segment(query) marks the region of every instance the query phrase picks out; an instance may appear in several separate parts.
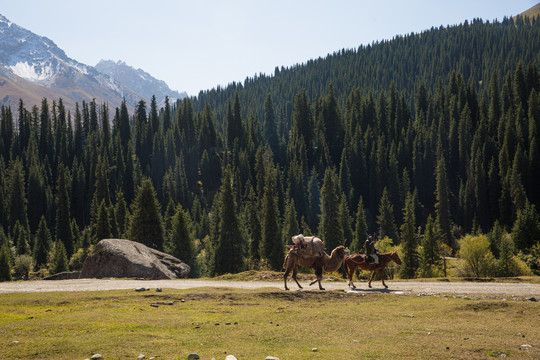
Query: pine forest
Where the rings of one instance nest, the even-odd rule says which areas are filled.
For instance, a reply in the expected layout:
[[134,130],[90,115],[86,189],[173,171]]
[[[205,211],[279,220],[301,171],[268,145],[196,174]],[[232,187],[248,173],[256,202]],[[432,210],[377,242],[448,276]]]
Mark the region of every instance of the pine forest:
[[190,277],[211,276],[254,269],[281,271],[287,245],[295,234],[315,235],[324,240],[327,252],[343,244],[353,253],[363,253],[367,234],[375,234],[379,250],[398,249],[403,262],[397,275],[403,278],[446,276],[445,257],[460,257],[466,261],[461,276],[510,276],[540,274],[540,73],[540,20],[519,17],[490,22],[478,19],[455,26],[441,27],[335,53],[287,68],[276,68],[272,75],[261,74],[178,101],[156,99],[129,109],[125,102],[116,109],[89,99],[68,110],[60,99],[43,99],[40,105],[0,108],[0,280],[79,269],[90,250],[102,238],[122,238],[140,242],[175,256],[191,266]]

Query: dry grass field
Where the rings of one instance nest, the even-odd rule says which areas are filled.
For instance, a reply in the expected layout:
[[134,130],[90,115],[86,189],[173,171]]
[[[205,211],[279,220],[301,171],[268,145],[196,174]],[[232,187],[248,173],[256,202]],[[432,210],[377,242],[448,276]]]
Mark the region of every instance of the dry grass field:
[[33,294],[0,294],[0,359],[86,359],[99,352],[106,359],[136,359],[141,354],[158,359],[186,359],[189,353],[195,352],[203,359],[224,359],[230,353],[238,359],[264,359],[270,355],[283,359],[478,359],[505,357],[524,359],[540,359],[540,302],[434,295],[428,296],[367,293],[351,294],[340,291],[284,291],[271,288],[256,290],[200,288],[187,290],[162,289],[164,292],[123,290],[100,292],[57,292]]

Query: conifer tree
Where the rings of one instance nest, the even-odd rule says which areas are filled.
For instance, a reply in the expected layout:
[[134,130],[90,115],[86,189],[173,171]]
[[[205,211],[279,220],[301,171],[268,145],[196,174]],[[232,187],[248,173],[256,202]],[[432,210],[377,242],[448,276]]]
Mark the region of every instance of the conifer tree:
[[318,226],[319,220],[321,195],[316,171],[314,167],[308,180],[307,188],[308,198],[307,202],[308,204],[307,213],[305,216],[307,224],[312,228],[317,228]]
[[444,156],[441,154],[437,162],[436,173],[436,202],[435,206],[436,216],[435,223],[441,236],[442,242],[450,246],[452,245],[452,240],[450,232],[450,227],[451,223],[450,216],[450,211],[447,176]]
[[232,149],[235,140],[238,140],[239,144],[242,144],[243,138],[243,131],[240,113],[240,109],[239,98],[238,93],[235,93],[234,108],[232,108],[230,102],[228,104],[226,120],[227,132],[227,148]]
[[62,242],[67,255],[69,258],[73,253],[74,247],[71,229],[70,202],[68,192],[68,178],[67,171],[62,162],[58,166],[58,174],[56,188],[56,239]]
[[191,231],[189,214],[183,209],[181,205],[177,205],[175,213],[171,221],[171,230],[169,234],[168,244],[167,248],[169,253],[192,267],[195,265],[195,253]]
[[53,274],[55,274],[69,270],[68,269],[68,260],[66,250],[62,241],[58,240],[54,246],[54,252],[51,266],[50,271]]
[[27,209],[27,201],[26,194],[25,177],[22,163],[20,159],[17,159],[11,163],[8,174],[7,191],[7,212],[9,224],[13,226],[18,220],[22,226],[26,228],[28,226]]
[[271,94],[268,92],[264,105],[264,118],[263,131],[265,139],[268,143],[271,149],[274,154],[279,154],[279,141],[278,137],[274,111]]
[[125,99],[123,99],[120,110],[118,121],[118,132],[121,140],[122,148],[126,148],[131,138],[131,132],[129,120],[129,115]]
[[540,243],[540,217],[534,205],[527,202],[524,208],[517,212],[517,216],[512,228],[512,234],[517,250],[529,250],[536,244]]
[[294,204],[294,200],[290,199],[287,203],[284,216],[283,229],[283,237],[282,235],[284,245],[290,244],[291,238],[295,235],[300,233],[300,227],[298,222],[296,210]]
[[171,118],[171,114],[170,101],[168,96],[166,96],[165,99],[165,104],[163,114],[163,124],[162,122],[163,128],[163,132],[166,133],[168,132],[172,125]]
[[12,239],[18,255],[25,255],[30,253],[30,245],[28,241],[27,230],[21,225],[18,220],[13,227],[12,234]]
[[368,230],[365,211],[362,196],[360,196],[357,208],[356,215],[355,226],[353,240],[350,246],[351,253],[358,253],[362,251],[364,242],[368,235]]
[[99,207],[97,214],[97,219],[95,224],[94,235],[94,242],[98,242],[103,239],[111,238],[112,233],[111,229],[110,218],[106,203],[103,198]]
[[139,242],[152,248],[162,251],[164,242],[164,233],[163,222],[161,214],[161,207],[157,199],[156,193],[150,179],[144,179],[138,188],[135,199],[132,204],[132,214],[128,231],[129,240]]
[[334,88],[332,84],[329,84],[327,94],[323,101],[322,108],[323,131],[326,141],[328,144],[330,156],[334,164],[339,163],[343,147],[343,134],[344,130],[336,98],[334,92]]
[[13,280],[12,279],[11,270],[11,264],[10,255],[7,244],[4,244],[0,246],[0,282],[9,281]]
[[129,216],[127,205],[124,198],[123,193],[120,189],[116,195],[116,203],[114,209],[114,213],[116,220],[117,224],[118,236],[122,239],[126,234]]
[[340,220],[340,224],[342,229],[343,235],[342,245],[348,247],[351,245],[353,238],[352,223],[352,219],[350,213],[346,196],[342,192],[341,201],[339,206]]
[[245,207],[246,226],[250,238],[249,247],[249,259],[253,267],[257,267],[260,260],[260,253],[259,251],[262,234],[261,233],[261,218],[260,203],[251,184],[249,184],[246,197],[247,197]]
[[321,238],[325,242],[325,246],[328,251],[331,251],[338,246],[343,244],[343,230],[340,221],[341,216],[339,206],[340,202],[338,193],[335,191],[338,187],[337,182],[337,176],[334,169],[326,169],[323,184],[321,191],[321,212],[318,233]]
[[244,251],[243,245],[243,241],[238,222],[236,207],[235,195],[233,189],[233,178],[230,169],[226,169],[222,178],[222,182],[219,193],[218,203],[216,203],[216,228],[214,232],[216,239],[215,247],[213,255],[211,272],[216,275],[240,272],[244,267],[244,259],[243,255]]
[[418,244],[415,228],[416,224],[414,208],[414,203],[412,195],[408,194],[403,212],[404,219],[401,228],[401,241],[403,245],[403,257],[402,264],[400,268],[400,276],[403,278],[414,278],[419,265],[419,255],[417,250]]
[[437,267],[440,262],[440,254],[439,249],[437,228],[433,219],[431,215],[429,215],[426,225],[424,234],[422,238],[422,244],[421,263],[422,275],[430,277],[434,275],[433,269]]
[[51,247],[51,234],[49,230],[44,216],[42,214],[35,237],[34,247],[33,251],[33,255],[36,262],[36,268],[47,264],[47,255]]
[[504,234],[501,238],[499,250],[499,276],[510,276],[515,275],[512,273],[512,269],[514,254],[515,247],[514,242],[510,234]]
[[260,252],[261,260],[267,260],[272,269],[279,270],[283,263],[283,249],[278,220],[278,216],[276,189],[276,171],[272,164],[268,164],[266,168],[265,182],[262,201],[261,228],[261,235]]
[[393,240],[393,244],[397,244],[401,241],[398,237],[397,230],[394,218],[393,204],[390,201],[388,192],[386,188],[384,188],[380,202],[379,207],[379,213],[377,217],[378,232],[380,232],[376,235],[380,238],[388,237]]

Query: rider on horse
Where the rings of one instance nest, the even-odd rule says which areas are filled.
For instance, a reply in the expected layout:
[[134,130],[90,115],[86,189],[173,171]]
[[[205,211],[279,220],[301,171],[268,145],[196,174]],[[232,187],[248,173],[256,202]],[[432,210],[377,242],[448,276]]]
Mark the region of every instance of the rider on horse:
[[365,243],[366,252],[365,259],[365,263],[369,263],[373,260],[374,264],[379,264],[379,258],[377,254],[377,250],[374,245],[375,241],[372,238],[371,233],[366,240]]

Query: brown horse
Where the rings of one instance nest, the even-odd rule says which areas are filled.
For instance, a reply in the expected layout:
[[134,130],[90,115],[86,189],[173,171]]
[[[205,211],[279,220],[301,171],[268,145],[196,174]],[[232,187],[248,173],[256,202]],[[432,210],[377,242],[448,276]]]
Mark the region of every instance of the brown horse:
[[396,251],[393,251],[389,253],[378,254],[379,258],[379,264],[369,263],[365,263],[365,255],[357,254],[352,255],[345,258],[344,262],[344,266],[348,276],[349,280],[348,285],[354,289],[356,288],[353,282],[353,276],[356,269],[357,268],[368,271],[372,271],[372,273],[368,283],[369,288],[371,288],[371,282],[376,272],[379,273],[384,287],[388,288],[384,281],[384,270],[387,265],[390,261],[394,261],[399,265],[401,264],[401,260],[398,255]]

